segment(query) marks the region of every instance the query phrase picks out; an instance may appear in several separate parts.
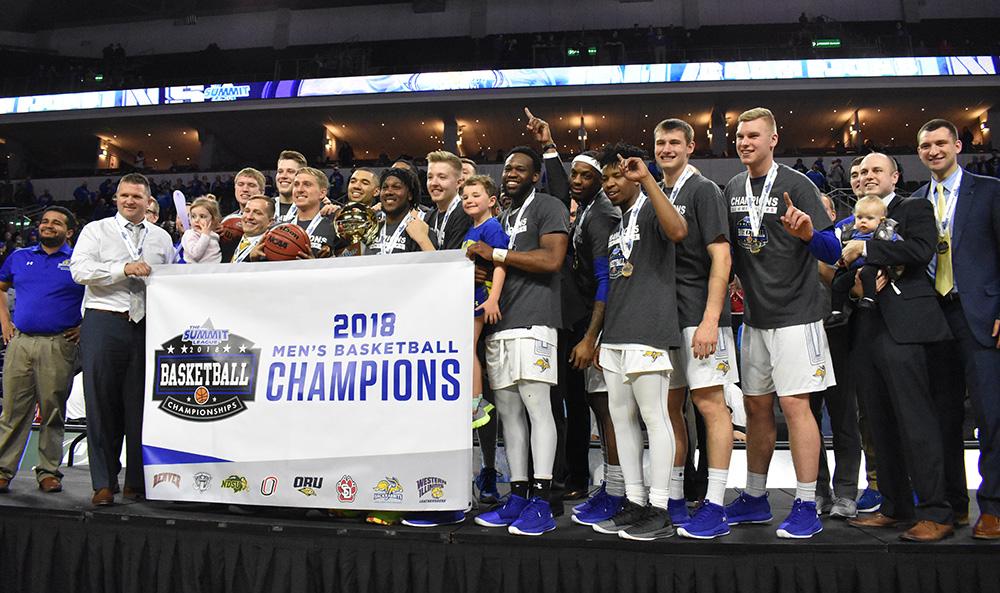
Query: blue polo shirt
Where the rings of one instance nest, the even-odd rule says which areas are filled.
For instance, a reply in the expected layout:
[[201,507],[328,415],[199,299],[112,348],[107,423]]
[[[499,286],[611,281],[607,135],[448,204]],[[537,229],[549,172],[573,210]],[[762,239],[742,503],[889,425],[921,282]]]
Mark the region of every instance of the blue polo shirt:
[[16,297],[13,321],[16,329],[28,334],[56,334],[81,324],[81,308],[85,287],[75,283],[71,276],[69,264],[72,250],[66,243],[57,251],[49,256],[39,245],[19,249],[11,253],[0,268],[0,281],[9,283],[15,288]]

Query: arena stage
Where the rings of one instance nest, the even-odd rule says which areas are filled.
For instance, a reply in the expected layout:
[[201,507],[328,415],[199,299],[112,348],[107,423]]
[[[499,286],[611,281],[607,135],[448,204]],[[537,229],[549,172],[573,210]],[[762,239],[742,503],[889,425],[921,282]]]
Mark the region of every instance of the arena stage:
[[[66,468],[63,494],[41,494],[30,475],[24,472],[0,498],[0,570],[3,593],[226,592],[238,593],[373,592],[542,592],[546,593],[763,592],[994,592],[1000,591],[1000,564],[997,544],[972,540],[970,526],[958,529],[955,537],[931,546],[899,542],[899,530],[861,530],[824,518],[824,532],[810,540],[777,540],[773,526],[735,526],[730,536],[706,542],[676,538],[654,543],[631,542],[599,534],[570,522],[568,504],[556,530],[541,537],[518,537],[476,525],[469,517],[462,525],[426,529],[374,526],[355,520],[331,519],[325,512],[263,508],[250,515],[231,514],[222,504],[131,502],[93,509],[87,467]],[[789,490],[770,490],[774,516],[785,516],[792,502]],[[973,502],[972,524],[979,516]]]

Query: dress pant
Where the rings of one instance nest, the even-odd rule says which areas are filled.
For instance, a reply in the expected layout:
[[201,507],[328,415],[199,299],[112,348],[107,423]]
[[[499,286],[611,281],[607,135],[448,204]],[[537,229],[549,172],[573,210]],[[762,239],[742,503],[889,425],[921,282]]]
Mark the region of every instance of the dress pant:
[[141,440],[144,396],[145,322],[133,323],[125,316],[116,313],[86,309],[81,327],[81,348],[85,398],[87,409],[87,435],[92,484],[94,489],[117,487],[123,438],[126,446],[126,466],[125,485],[143,491],[144,482]]
[[969,500],[966,477],[964,453],[963,423],[965,414],[966,380],[960,348],[956,339],[927,345],[928,368],[932,397],[941,434],[946,484],[946,496],[956,514],[968,513]]
[[572,350],[585,334],[590,317],[588,316],[575,324],[573,328],[559,331],[559,385],[552,388],[553,414],[556,420],[559,438],[554,475],[557,481],[563,482],[572,488],[586,488],[590,481],[589,453],[591,436],[591,413],[588,405],[584,371],[572,368],[568,358]]
[[48,476],[63,477],[59,469],[62,460],[65,412],[65,404],[69,394],[78,347],[61,334],[49,335],[29,335],[17,331],[7,346],[3,368],[3,405],[0,417],[0,477],[12,479],[17,472],[28,441],[37,402],[40,414],[41,424],[38,443],[39,461],[35,469],[38,481]]
[[[972,334],[959,299],[941,303],[945,314],[960,351],[968,390],[979,431],[980,454],[979,459],[979,470],[982,480],[977,493],[977,501],[981,512],[1000,516],[1000,349],[981,345]],[[957,403],[950,401],[950,406],[955,407]]]
[[[826,329],[833,365],[838,377],[838,384],[821,392],[810,394],[810,405],[818,426],[822,426],[822,417],[824,405],[829,416],[832,431],[835,465],[833,475],[833,495],[839,498],[856,499],[861,455],[861,439],[859,430],[857,400],[852,373],[849,369],[850,333],[848,325]],[[816,495],[831,499],[830,487],[831,479],[824,443],[821,439],[821,445]]]
[[[855,376],[858,395],[868,413],[879,458],[879,487],[883,497],[881,513],[900,520],[918,519],[950,524],[954,517],[946,496],[943,455],[940,432],[930,391],[925,345],[919,344],[899,344],[891,336],[879,312],[859,311],[854,314],[854,346],[850,363]],[[919,501],[914,506],[913,491]]]

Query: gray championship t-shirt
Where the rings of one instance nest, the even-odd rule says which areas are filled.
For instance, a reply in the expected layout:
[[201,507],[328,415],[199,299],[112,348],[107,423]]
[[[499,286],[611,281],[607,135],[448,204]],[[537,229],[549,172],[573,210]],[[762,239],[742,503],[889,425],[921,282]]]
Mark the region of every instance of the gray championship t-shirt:
[[374,240],[365,254],[370,255],[417,252],[421,250],[420,246],[411,238],[404,228],[396,238],[393,244],[393,236],[400,224],[408,218],[404,218],[400,223],[389,223],[384,217],[380,225],[379,232]]
[[[437,250],[461,249],[466,235],[472,224],[472,219],[459,204],[447,218],[447,223],[445,224],[446,213],[442,213],[436,207],[425,215],[423,220],[429,225],[429,236]],[[443,242],[438,240],[440,227],[444,224]]]
[[[488,334],[510,329],[525,328],[538,325],[556,328],[562,328],[560,273],[544,274],[534,274],[508,266],[499,304],[503,318],[496,324],[485,326]],[[522,216],[519,224],[514,229],[519,209],[511,208],[501,214],[499,220],[512,240],[512,251],[532,251],[540,248],[540,238],[544,235],[554,233],[568,234],[569,216],[567,207],[556,198],[547,194],[535,192],[534,197]]]
[[[787,211],[782,195],[787,192],[795,206],[811,217],[815,230],[820,231],[832,226],[821,201],[818,189],[806,176],[784,165],[779,165],[779,169],[766,203],[758,241],[762,246],[758,253],[751,253],[748,199],[745,195],[746,171],[736,175],[726,186],[724,194],[729,205],[729,219],[734,255],[734,269],[744,288],[746,301],[744,320],[747,325],[761,329],[772,329],[809,323],[822,319],[825,306],[823,297],[820,293],[816,260],[808,250],[806,243],[788,233],[779,219]],[[758,198],[766,178],[751,179],[751,189]]]
[[[659,224],[652,202],[647,199],[638,212],[637,231],[629,259],[625,259],[620,242],[623,230],[628,228],[630,213],[623,213],[622,222],[609,236],[609,254],[610,286],[602,339],[603,344],[640,344],[663,350],[680,347],[682,341],[678,323],[675,281],[675,245],[665,234]],[[632,274],[627,277],[622,274],[627,261],[632,264]]]
[[594,275],[595,259],[608,257],[608,237],[617,228],[620,217],[619,211],[601,190],[594,198],[589,206],[579,206],[576,219],[570,230],[570,242],[562,272],[563,315],[565,327],[569,328],[584,318],[589,322],[589,318],[592,313],[597,287],[597,280]]
[[[675,207],[686,220],[688,231],[686,238],[676,247],[676,287],[680,328],[699,326],[702,320],[708,296],[708,284],[711,267],[711,259],[706,248],[720,237],[729,243],[729,222],[726,215],[726,201],[717,185],[701,175],[694,175],[687,180],[676,198]],[[730,300],[726,291],[718,327],[729,327],[731,323]],[[664,188],[664,193],[669,196],[673,188]]]
[[[324,246],[330,245],[331,256],[338,241],[331,218],[327,217],[321,217],[321,219],[310,235],[310,239],[313,255],[318,256]],[[296,220],[295,223],[304,230],[308,230],[311,220],[307,221]]]

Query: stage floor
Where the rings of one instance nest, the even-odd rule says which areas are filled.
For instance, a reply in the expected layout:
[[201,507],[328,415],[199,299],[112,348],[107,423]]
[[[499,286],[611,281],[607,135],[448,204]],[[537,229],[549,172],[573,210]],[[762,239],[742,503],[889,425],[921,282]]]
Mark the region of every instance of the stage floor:
[[[571,523],[569,503],[555,531],[536,538],[510,536],[504,530],[479,527],[470,518],[460,525],[426,529],[369,525],[360,520],[333,519],[317,511],[248,507],[257,511],[250,515],[231,514],[224,505],[125,501],[110,507],[93,508],[87,468],[66,468],[63,493],[41,494],[29,472],[21,475],[0,498],[0,574],[11,577],[3,593],[22,591],[209,590],[260,591],[531,591],[660,591],[879,590],[919,591],[1000,590],[1000,546],[971,539],[971,527],[960,528],[954,537],[930,546],[898,541],[902,529],[863,530],[826,518],[823,532],[810,540],[780,540],[773,531],[792,505],[791,490],[771,490],[770,497],[776,521],[771,525],[733,527],[732,535],[707,542],[676,537],[653,543],[630,542]],[[979,516],[973,501],[971,522]]]

